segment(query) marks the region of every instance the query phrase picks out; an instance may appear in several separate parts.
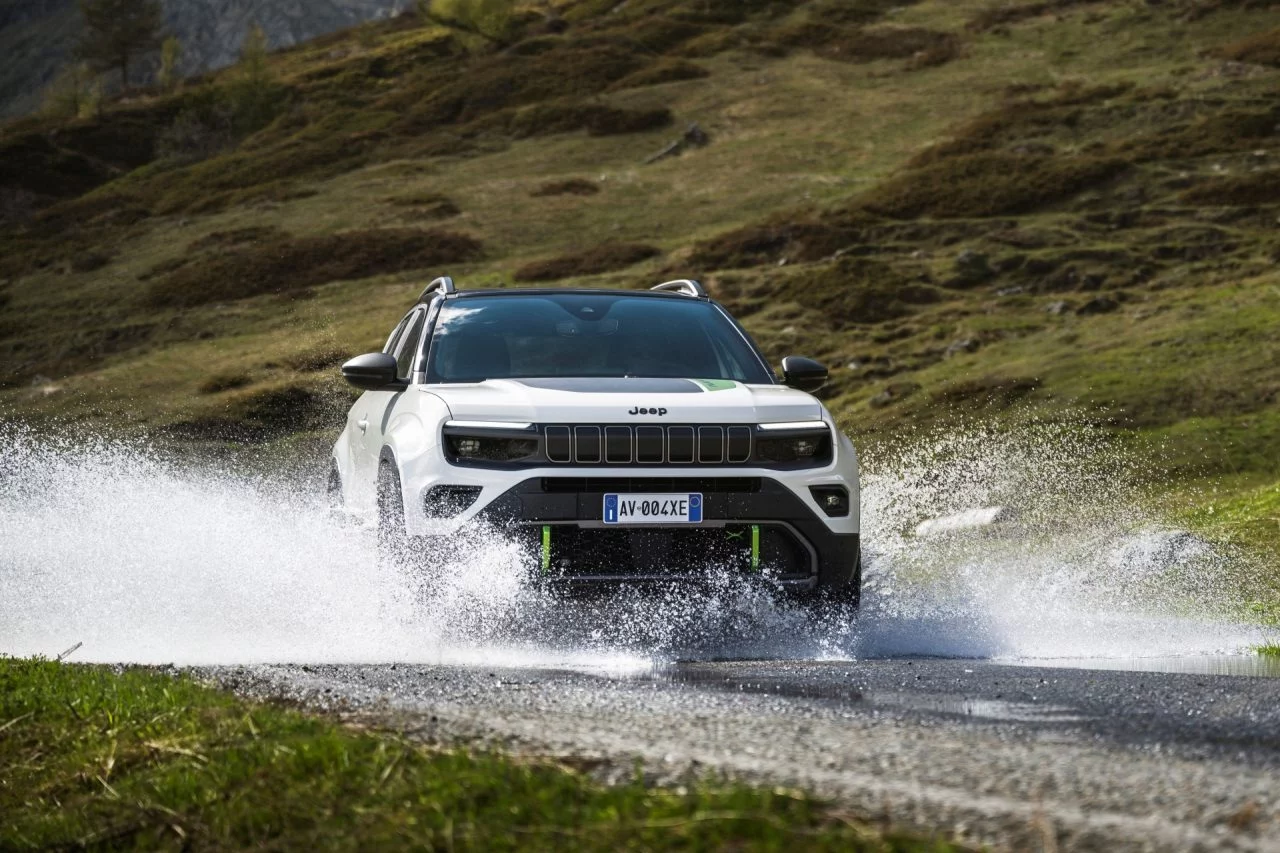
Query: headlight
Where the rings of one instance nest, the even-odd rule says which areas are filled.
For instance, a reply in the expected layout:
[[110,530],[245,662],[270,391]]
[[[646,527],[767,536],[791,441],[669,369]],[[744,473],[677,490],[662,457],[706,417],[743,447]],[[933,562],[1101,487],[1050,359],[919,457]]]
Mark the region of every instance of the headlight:
[[755,442],[755,457],[761,464],[791,464],[800,467],[816,466],[828,463],[832,457],[832,441],[830,429],[824,425],[817,428],[811,427],[773,431],[758,433]]
[[541,458],[541,446],[539,437],[529,424],[524,430],[500,423],[490,427],[480,422],[468,422],[464,424],[451,422],[445,424],[443,435],[443,448],[446,457],[450,462],[480,464],[492,463],[498,464]]

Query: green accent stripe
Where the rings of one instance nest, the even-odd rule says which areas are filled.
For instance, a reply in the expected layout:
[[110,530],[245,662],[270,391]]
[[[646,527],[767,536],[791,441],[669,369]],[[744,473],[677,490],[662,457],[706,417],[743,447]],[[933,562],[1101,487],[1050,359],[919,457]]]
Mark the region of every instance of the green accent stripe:
[[760,563],[760,530],[759,525],[751,525],[751,567],[752,571],[758,571]]
[[551,564],[551,526],[545,524],[542,528],[541,568],[544,574],[549,571]]

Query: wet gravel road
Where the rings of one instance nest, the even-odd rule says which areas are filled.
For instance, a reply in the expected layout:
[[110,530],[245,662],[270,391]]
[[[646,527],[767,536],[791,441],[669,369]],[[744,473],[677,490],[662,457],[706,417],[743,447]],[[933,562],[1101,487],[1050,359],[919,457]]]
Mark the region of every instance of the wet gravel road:
[[426,741],[482,743],[571,759],[605,778],[630,775],[637,757],[658,781],[674,782],[715,769],[746,779],[800,786],[834,799],[861,815],[1009,849],[1126,850],[1280,850],[1280,679],[1230,676],[1006,666],[989,662],[923,659],[846,662],[697,662],[611,673],[605,671],[417,665],[279,665],[204,669],[200,672],[247,694],[288,697],[333,710],[356,722],[398,728]]

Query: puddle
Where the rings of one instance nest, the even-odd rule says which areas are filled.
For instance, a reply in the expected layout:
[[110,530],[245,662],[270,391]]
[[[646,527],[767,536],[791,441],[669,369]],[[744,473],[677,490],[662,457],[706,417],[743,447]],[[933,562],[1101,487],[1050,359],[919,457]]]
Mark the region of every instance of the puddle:
[[1100,670],[1262,677],[1280,677],[1280,657],[1256,655],[1201,655],[1203,656],[1108,658],[1075,658],[1016,660],[994,660],[990,662],[1005,665]]

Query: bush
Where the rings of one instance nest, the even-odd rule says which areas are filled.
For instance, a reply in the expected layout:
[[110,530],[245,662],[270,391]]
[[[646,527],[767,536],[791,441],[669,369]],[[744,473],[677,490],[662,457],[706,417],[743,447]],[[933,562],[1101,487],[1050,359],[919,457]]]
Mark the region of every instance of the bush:
[[921,216],[941,218],[981,217],[1032,212],[1116,177],[1128,167],[1125,161],[1113,158],[1022,156],[995,153],[980,153],[953,157],[900,174],[880,184],[855,200],[854,205],[875,214],[900,219]]
[[519,282],[535,282],[556,280],[576,276],[594,275],[622,269],[661,254],[661,250],[648,244],[605,244],[583,252],[565,255],[524,265],[515,272],[514,279]]
[[346,232],[318,237],[270,239],[197,260],[176,270],[149,286],[147,301],[156,307],[181,307],[246,298],[264,294],[292,292],[331,281],[355,279],[476,259],[482,250],[479,243],[470,236],[454,232],[407,229],[384,229]]

